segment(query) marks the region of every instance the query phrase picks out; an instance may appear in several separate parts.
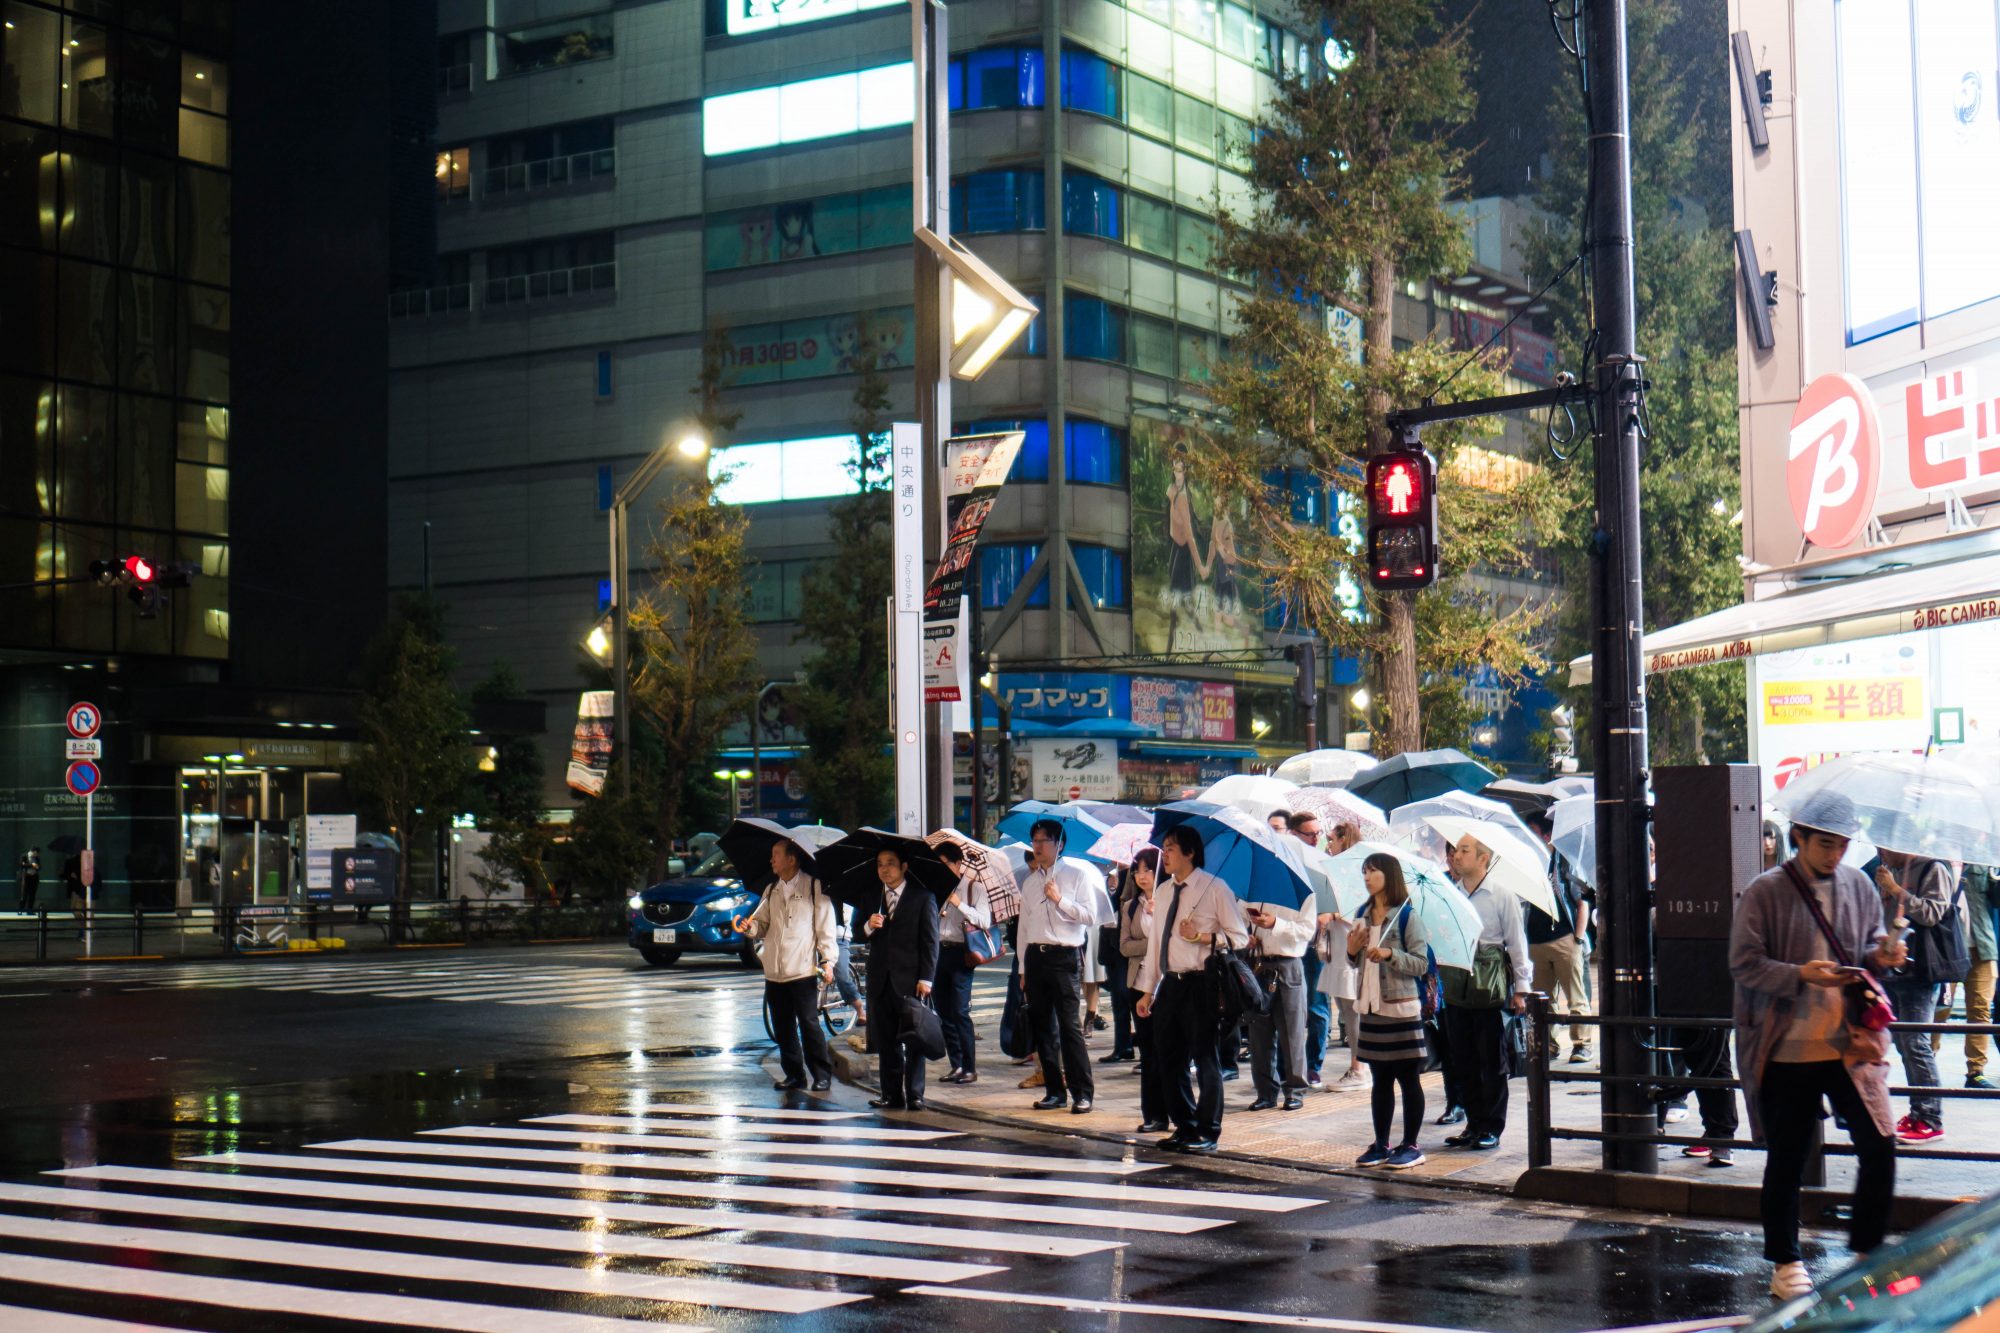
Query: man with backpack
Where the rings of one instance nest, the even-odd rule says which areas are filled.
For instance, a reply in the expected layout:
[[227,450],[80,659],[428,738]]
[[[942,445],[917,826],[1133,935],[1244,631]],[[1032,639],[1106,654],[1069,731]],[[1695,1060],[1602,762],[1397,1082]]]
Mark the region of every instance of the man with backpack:
[[[1909,1021],[1923,1022],[1933,1017],[1943,985],[1964,981],[1970,967],[1959,909],[1964,897],[1948,864],[1882,847],[1875,879],[1892,936],[1907,923],[1909,963],[1884,981],[1891,1006]],[[1940,1086],[1931,1033],[1895,1031],[1894,1044],[1903,1058],[1908,1085],[1916,1089]],[[1921,1145],[1943,1138],[1942,1099],[1918,1092],[1911,1097],[1909,1113],[1896,1124],[1896,1136],[1901,1142]]]
[[[1591,1017],[1593,1009],[1585,974],[1589,954],[1588,937],[1590,909],[1563,857],[1551,849],[1552,821],[1547,812],[1534,812],[1524,817],[1550,854],[1556,915],[1552,916],[1534,905],[1523,902],[1523,921],[1532,967],[1532,987],[1550,996],[1553,1016]],[[1590,1028],[1584,1024],[1570,1024],[1571,1064],[1585,1064],[1592,1058]]]

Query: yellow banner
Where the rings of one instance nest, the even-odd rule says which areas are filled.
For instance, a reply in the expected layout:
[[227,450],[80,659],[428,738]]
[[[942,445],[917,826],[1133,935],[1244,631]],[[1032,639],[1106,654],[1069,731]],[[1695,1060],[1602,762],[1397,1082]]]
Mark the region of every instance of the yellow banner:
[[1763,722],[1774,725],[1818,723],[1921,721],[1925,716],[1924,682],[1914,676],[1828,680],[1772,681],[1763,684]]

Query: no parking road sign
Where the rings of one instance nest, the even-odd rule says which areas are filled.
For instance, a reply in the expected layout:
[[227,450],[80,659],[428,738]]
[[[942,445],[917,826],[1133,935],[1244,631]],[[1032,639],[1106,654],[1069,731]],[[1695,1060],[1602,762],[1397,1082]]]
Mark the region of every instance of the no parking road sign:
[[96,761],[80,760],[69,765],[66,774],[66,784],[69,791],[78,796],[91,796],[100,787],[102,779],[101,771]]
[[96,735],[101,726],[102,718],[100,710],[93,703],[77,702],[70,707],[66,716],[66,725],[71,736],[81,739],[87,739]]

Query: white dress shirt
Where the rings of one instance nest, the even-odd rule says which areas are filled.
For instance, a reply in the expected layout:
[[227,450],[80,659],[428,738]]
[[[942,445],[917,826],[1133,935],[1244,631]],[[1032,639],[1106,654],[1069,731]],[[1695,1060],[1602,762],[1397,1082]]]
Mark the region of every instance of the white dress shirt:
[[762,965],[768,981],[791,982],[814,975],[822,964],[831,964],[837,957],[833,904],[803,869],[788,880],[782,880],[766,891],[743,932],[749,939],[763,938]]
[[1513,892],[1493,887],[1484,879],[1479,886],[1466,891],[1483,924],[1477,944],[1484,946],[1498,946],[1504,949],[1513,981],[1513,993],[1526,994],[1532,990],[1532,965],[1525,933],[1521,900]]
[[940,943],[964,944],[968,929],[984,929],[991,925],[991,913],[984,886],[969,870],[960,877],[955,893],[960,904],[946,903],[942,910],[940,925]]
[[1271,903],[1258,903],[1255,907],[1274,916],[1276,920],[1271,927],[1255,927],[1253,932],[1258,950],[1267,958],[1302,958],[1318,930],[1316,915],[1304,910],[1290,908]]
[[[1022,898],[1017,930],[1017,967],[1036,943],[1081,948],[1097,919],[1090,892],[1080,871],[1060,859],[1047,871],[1030,864],[1018,876]],[[1051,903],[1043,889],[1052,882],[1057,887],[1059,898]]]
[[1221,941],[1238,950],[1246,945],[1250,931],[1241,914],[1235,894],[1212,873],[1197,869],[1188,875],[1172,920],[1167,919],[1176,897],[1176,881],[1164,878],[1155,890],[1147,950],[1134,988],[1148,995],[1156,993],[1162,979],[1161,954],[1164,946],[1166,973],[1176,974],[1202,971],[1213,951],[1212,944],[1191,942],[1182,933],[1182,922],[1192,922],[1198,934],[1213,934]]

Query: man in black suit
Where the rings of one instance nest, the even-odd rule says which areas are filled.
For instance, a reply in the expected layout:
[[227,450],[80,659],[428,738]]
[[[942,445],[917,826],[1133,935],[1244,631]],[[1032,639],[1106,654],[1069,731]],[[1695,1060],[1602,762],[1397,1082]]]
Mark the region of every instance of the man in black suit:
[[865,922],[871,941],[867,973],[869,996],[868,1048],[880,1057],[881,1095],[869,1104],[886,1109],[923,1109],[926,1080],[926,1060],[909,1029],[903,1006],[904,997],[926,998],[932,990],[940,948],[940,918],[937,904],[929,893],[908,881],[906,865],[897,851],[885,849],[877,854],[876,867],[883,894],[882,907]]

